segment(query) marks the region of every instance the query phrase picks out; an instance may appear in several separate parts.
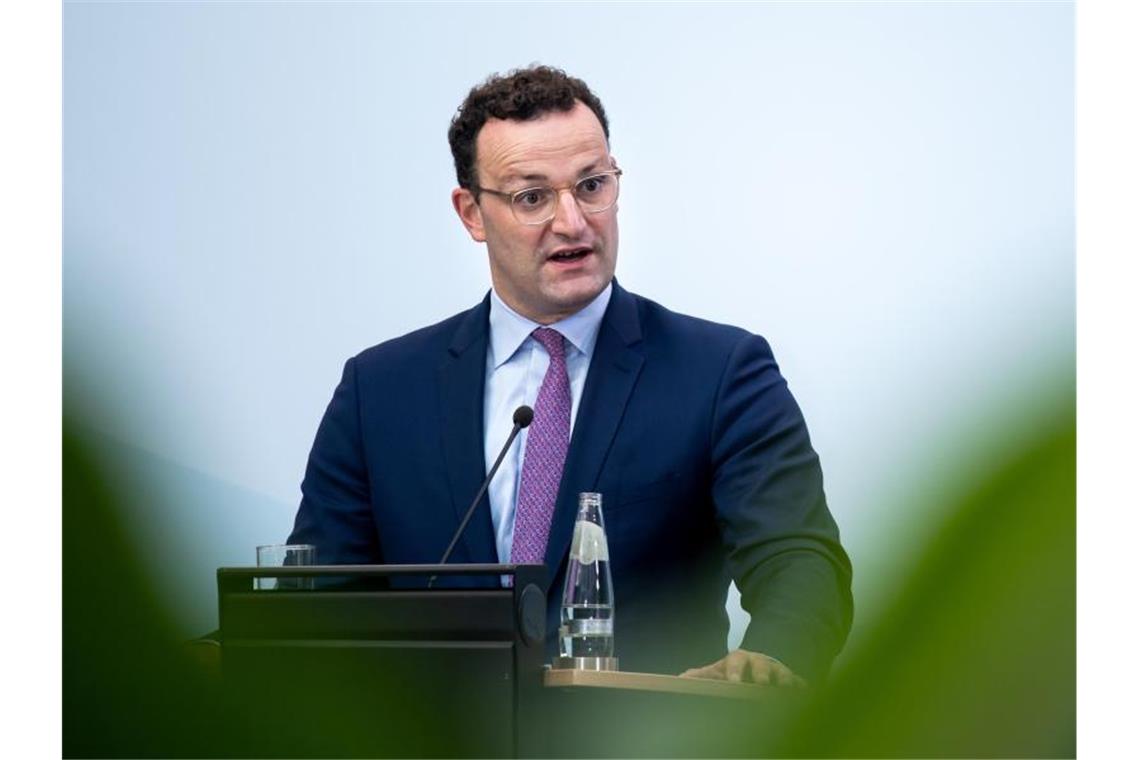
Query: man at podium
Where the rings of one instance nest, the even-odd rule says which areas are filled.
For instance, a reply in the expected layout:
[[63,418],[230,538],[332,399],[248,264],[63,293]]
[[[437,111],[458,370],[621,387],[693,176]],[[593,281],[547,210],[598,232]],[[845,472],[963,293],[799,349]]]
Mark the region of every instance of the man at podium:
[[[365,350],[348,361],[316,435],[302,485],[302,498],[289,542],[315,544],[322,564],[418,564],[438,562],[512,428],[512,412],[523,403],[534,408],[534,422],[515,439],[452,555],[452,563],[544,563],[552,579],[548,600],[548,647],[552,655],[578,492],[603,493],[616,606],[615,653],[626,670],[688,674],[784,684],[821,679],[845,640],[852,619],[851,568],[823,493],[821,469],[804,421],[765,339],[740,329],[684,316],[626,290],[615,280],[621,167],[612,152],[606,110],[585,83],[554,68],[535,66],[490,78],[470,91],[451,123],[448,135],[459,185],[450,194],[459,222],[487,251],[493,288],[476,306],[451,318]],[[732,578],[752,619],[739,651],[726,654],[726,589]],[[676,187],[677,204],[715,203],[705,188]],[[497,583],[493,578],[441,579],[441,583]]]

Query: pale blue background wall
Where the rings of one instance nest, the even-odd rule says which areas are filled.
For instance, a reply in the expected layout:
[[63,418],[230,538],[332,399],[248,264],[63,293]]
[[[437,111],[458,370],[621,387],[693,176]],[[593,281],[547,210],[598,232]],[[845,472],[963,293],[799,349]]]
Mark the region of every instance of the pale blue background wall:
[[953,486],[931,475],[948,456],[984,468],[986,445],[1017,433],[1001,421],[1026,408],[1025,389],[1043,378],[1071,379],[1074,352],[1073,13],[1070,4],[545,4],[67,3],[65,10],[65,394],[143,498],[128,518],[189,634],[214,626],[214,567],[252,562],[254,545],[282,540],[290,529],[308,448],[345,358],[365,347],[474,305],[489,285],[484,251],[468,239],[448,204],[453,180],[446,125],[468,88],[489,73],[537,61],[560,66],[590,83],[610,111],[613,149],[624,170],[618,276],[626,286],[678,310],[743,326],[768,337],[801,405],[823,461],[829,499],[856,567],[856,592],[862,617],[930,524],[922,497]]

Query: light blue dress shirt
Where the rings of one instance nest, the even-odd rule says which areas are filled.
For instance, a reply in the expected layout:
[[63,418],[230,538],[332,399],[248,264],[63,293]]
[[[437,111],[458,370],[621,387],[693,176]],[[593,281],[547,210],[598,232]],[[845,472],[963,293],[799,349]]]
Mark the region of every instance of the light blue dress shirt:
[[[512,428],[514,409],[523,404],[533,407],[549,363],[547,351],[530,335],[540,325],[514,312],[492,289],[489,316],[490,338],[487,352],[484,401],[485,471],[489,472]],[[571,395],[571,435],[601,322],[612,293],[612,282],[589,305],[565,319],[547,326],[560,332],[565,337],[565,356]],[[488,494],[499,562],[509,564],[513,539],[516,503],[527,437],[525,428],[512,444],[489,487]]]

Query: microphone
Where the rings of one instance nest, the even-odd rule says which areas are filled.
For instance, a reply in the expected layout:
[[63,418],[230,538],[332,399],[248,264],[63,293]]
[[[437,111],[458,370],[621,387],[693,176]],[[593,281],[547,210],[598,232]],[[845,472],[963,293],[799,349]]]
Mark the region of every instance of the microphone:
[[[517,407],[513,415],[513,427],[507,440],[477,493],[446,550],[438,564],[442,565],[446,563],[472,516],[506,454],[520,430],[529,426],[533,420],[534,412],[532,408],[526,405]],[[437,577],[434,575],[429,579],[428,588],[432,587]]]

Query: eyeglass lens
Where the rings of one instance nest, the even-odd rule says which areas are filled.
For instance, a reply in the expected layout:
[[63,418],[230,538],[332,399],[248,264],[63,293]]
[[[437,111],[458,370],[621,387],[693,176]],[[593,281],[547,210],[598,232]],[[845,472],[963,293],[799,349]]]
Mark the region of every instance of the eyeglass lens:
[[[619,187],[618,178],[613,174],[600,174],[584,178],[573,187],[573,194],[582,210],[588,213],[595,213],[606,210],[616,202]],[[535,187],[520,191],[512,197],[511,206],[517,218],[524,223],[537,223],[546,221],[553,217],[557,202],[558,192],[550,187]]]

